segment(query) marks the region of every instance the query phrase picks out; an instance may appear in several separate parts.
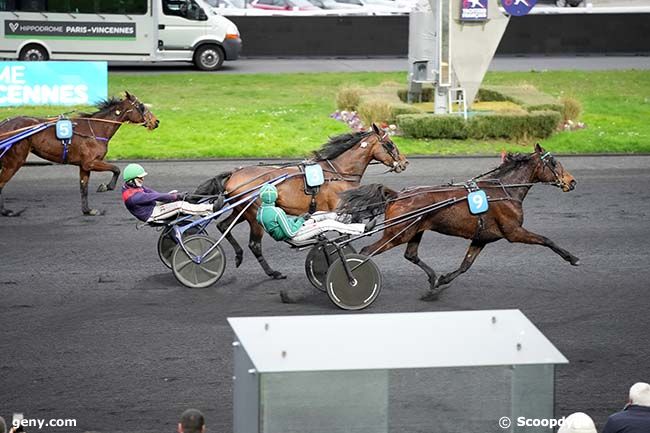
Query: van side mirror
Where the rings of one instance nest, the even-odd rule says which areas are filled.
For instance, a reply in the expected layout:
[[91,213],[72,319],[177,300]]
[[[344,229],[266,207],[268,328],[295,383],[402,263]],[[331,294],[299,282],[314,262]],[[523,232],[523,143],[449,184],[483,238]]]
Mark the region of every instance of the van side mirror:
[[207,21],[208,19],[208,17],[203,8],[200,8],[199,11],[198,16],[198,20],[201,21]]

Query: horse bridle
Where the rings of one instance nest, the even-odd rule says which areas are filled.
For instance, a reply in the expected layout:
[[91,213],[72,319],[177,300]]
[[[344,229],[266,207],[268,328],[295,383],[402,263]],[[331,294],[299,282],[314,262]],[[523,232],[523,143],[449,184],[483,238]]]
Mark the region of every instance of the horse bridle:
[[558,187],[562,187],[566,184],[559,175],[555,169],[555,160],[551,153],[547,151],[544,154],[540,155],[540,159],[544,167],[549,169],[555,177],[555,181],[554,185]]
[[399,165],[399,151],[390,138],[388,132],[385,132],[381,135],[378,134],[380,144],[391,157],[393,160],[393,164],[390,171],[394,171]]

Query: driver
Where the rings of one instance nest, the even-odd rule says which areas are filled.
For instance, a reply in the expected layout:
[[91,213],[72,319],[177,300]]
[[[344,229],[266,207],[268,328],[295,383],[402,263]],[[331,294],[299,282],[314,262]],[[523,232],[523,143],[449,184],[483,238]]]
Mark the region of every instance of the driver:
[[257,212],[256,219],[270,236],[277,241],[282,241],[290,239],[296,242],[301,242],[328,231],[334,231],[347,234],[360,234],[373,229],[376,221],[372,221],[367,224],[346,224],[336,220],[338,216],[335,212],[318,212],[313,215],[305,214],[299,217],[287,216],[283,209],[275,206],[278,195],[276,187],[270,184],[265,184],[260,190],[260,198],[262,203]]
[[144,177],[148,174],[140,164],[130,164],[124,169],[123,178],[125,182],[122,188],[122,199],[128,211],[138,219],[145,222],[159,222],[170,219],[179,214],[205,216],[217,211],[223,207],[224,198],[221,194],[213,203],[192,204],[184,200],[185,194],[179,194],[176,190],[168,193],[160,193],[144,186]]

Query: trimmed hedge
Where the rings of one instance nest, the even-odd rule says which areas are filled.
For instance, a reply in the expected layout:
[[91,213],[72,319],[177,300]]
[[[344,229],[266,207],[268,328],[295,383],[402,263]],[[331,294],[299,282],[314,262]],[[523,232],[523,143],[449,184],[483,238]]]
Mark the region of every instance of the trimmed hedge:
[[417,138],[450,138],[463,139],[468,138],[468,128],[465,120],[461,117],[457,115],[435,115],[427,113],[425,114],[410,114],[398,116],[397,123],[400,129],[405,135]]
[[[433,102],[434,98],[433,90],[435,90],[431,87],[423,87],[422,89],[420,101],[418,102]],[[408,99],[408,89],[399,89],[397,92],[398,97],[402,102],[406,103]]]
[[562,119],[561,114],[555,111],[538,111],[525,114],[509,113],[499,114],[479,115],[472,117],[466,121],[458,115],[410,114],[398,116],[397,121],[399,127],[405,135],[417,138],[430,138],[463,139],[467,138],[482,139],[501,138],[517,140],[522,139],[545,138],[551,135],[558,127]]
[[564,107],[562,103],[552,96],[541,92],[531,86],[486,86],[479,89],[476,99],[480,101],[509,101],[517,104],[521,106],[529,112],[551,110],[563,113]]
[[397,117],[401,115],[408,114],[416,114],[424,112],[419,108],[409,104],[403,103],[391,103],[391,119],[389,119],[390,123],[394,123],[397,121]]

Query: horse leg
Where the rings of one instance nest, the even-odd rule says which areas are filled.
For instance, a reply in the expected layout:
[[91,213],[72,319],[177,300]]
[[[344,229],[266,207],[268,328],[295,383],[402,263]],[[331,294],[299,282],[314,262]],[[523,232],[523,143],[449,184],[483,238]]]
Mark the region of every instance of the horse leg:
[[531,232],[521,227],[517,227],[517,228],[505,234],[505,238],[510,242],[514,242],[546,246],[559,255],[566,261],[575,266],[579,266],[579,258],[573,255],[567,251],[559,247],[551,240],[543,236]]
[[249,247],[255,256],[267,275],[275,279],[284,279],[287,277],[279,272],[272,269],[268,264],[262,253],[262,240],[264,233],[263,227],[254,220],[249,220],[250,230]]
[[467,271],[472,265],[477,257],[485,246],[485,243],[480,242],[476,241],[472,241],[469,247],[459,268],[451,273],[445,274],[440,277],[437,283],[437,287],[448,284],[456,278],[461,274]]
[[96,216],[102,213],[97,209],[91,209],[88,204],[88,187],[90,172],[80,167],[80,183],[81,205],[83,215]]
[[409,241],[406,248],[404,255],[406,259],[419,267],[427,274],[430,287],[430,291],[436,288],[436,275],[435,271],[431,268],[419,258],[418,253],[418,248],[422,238],[424,232],[418,232]]
[[18,217],[26,209],[16,212],[4,207],[4,198],[2,195],[2,191],[4,187],[22,166],[28,156],[30,147],[26,145],[20,146],[24,143],[22,142],[16,145],[8,152],[0,163],[0,216]]
[[[230,230],[226,235],[225,239],[229,242],[235,251],[236,257],[236,267],[240,266],[243,260],[243,250]],[[237,212],[234,211],[225,219],[217,224],[217,227],[222,234],[224,233],[237,216]],[[239,224],[243,220],[239,219],[235,225]]]
[[119,167],[101,160],[94,160],[86,164],[84,164],[84,168],[88,171],[95,171],[99,172],[112,171],[112,178],[108,184],[101,183],[98,187],[97,192],[104,192],[109,191],[115,189],[120,172]]

